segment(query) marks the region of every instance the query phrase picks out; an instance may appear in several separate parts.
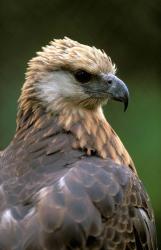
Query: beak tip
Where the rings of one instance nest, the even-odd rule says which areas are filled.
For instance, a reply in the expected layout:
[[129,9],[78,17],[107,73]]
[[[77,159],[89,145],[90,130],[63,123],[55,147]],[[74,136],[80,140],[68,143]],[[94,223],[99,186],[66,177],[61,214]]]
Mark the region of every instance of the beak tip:
[[124,103],[124,111],[125,113],[128,107],[128,97]]

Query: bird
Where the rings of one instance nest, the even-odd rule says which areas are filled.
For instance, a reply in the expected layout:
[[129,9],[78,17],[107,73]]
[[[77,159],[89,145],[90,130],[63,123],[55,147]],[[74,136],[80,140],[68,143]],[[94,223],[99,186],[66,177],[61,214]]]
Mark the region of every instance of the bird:
[[112,100],[123,102],[125,111],[128,105],[129,93],[127,85],[116,76],[116,66],[105,52],[95,47],[82,44],[67,37],[61,39],[54,39],[29,61],[25,79],[18,102],[17,127],[11,143],[0,153],[0,250],[111,250],[156,250],[157,246],[155,222],[153,212],[148,195],[139,177],[132,159],[118,136],[105,117],[102,107]]

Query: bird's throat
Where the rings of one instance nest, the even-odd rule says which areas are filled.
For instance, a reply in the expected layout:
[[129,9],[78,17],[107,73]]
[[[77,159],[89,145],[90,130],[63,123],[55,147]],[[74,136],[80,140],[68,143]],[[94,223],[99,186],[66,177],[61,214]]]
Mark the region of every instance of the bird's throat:
[[69,111],[69,109],[64,109],[59,115],[58,121],[65,131],[72,133],[74,135],[73,148],[78,149],[84,150],[88,156],[93,154],[97,155],[103,159],[110,158],[114,160],[119,164],[125,164],[129,166],[133,167],[133,163],[130,156],[117,135],[111,127],[104,116],[103,112],[101,107],[94,110],[78,109],[74,108]]

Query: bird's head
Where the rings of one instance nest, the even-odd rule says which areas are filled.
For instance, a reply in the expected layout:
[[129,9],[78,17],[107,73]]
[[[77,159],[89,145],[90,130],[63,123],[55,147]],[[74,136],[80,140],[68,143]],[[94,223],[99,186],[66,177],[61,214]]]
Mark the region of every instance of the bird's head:
[[87,109],[94,109],[108,100],[112,99],[124,102],[125,110],[127,107],[129,94],[125,83],[115,76],[115,65],[113,65],[111,59],[105,53],[105,52],[98,49],[81,44],[68,38],[52,41],[49,45],[43,48],[42,52],[38,52],[36,57],[30,61],[26,77],[26,81],[23,87],[19,105],[25,105],[26,98],[28,98],[34,102],[38,102],[45,106],[48,110],[53,111],[59,107],[61,109],[65,105],[69,105],[77,107],[81,107]]

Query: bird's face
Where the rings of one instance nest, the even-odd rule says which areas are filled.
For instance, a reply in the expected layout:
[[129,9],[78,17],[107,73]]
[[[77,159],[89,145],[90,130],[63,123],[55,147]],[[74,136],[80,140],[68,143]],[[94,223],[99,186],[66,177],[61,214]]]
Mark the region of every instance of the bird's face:
[[[34,60],[34,65],[39,65],[39,61],[44,63],[38,67],[43,68],[45,64],[46,68],[45,75],[40,72],[42,76],[36,83],[37,95],[50,109],[54,109],[55,100],[61,100],[62,103],[67,103],[71,105],[89,109],[93,109],[111,99],[123,102],[127,109],[129,93],[125,83],[115,76],[115,69],[109,57],[103,52],[95,48],[80,44],[69,39],[55,40],[50,46],[44,48],[44,51],[39,53],[38,61]],[[48,64],[50,67],[47,69]]]
[[43,78],[39,84],[40,91],[39,92],[41,97],[49,103],[51,104],[54,103],[55,99],[61,98],[67,103],[77,106],[90,109],[94,108],[99,105],[101,105],[111,99],[118,100],[116,101],[124,102],[125,107],[125,111],[128,105],[128,100],[129,96],[128,89],[124,83],[112,73],[101,73],[97,75],[92,74],[82,69],[75,70],[77,71],[60,70],[54,71],[49,73]]

